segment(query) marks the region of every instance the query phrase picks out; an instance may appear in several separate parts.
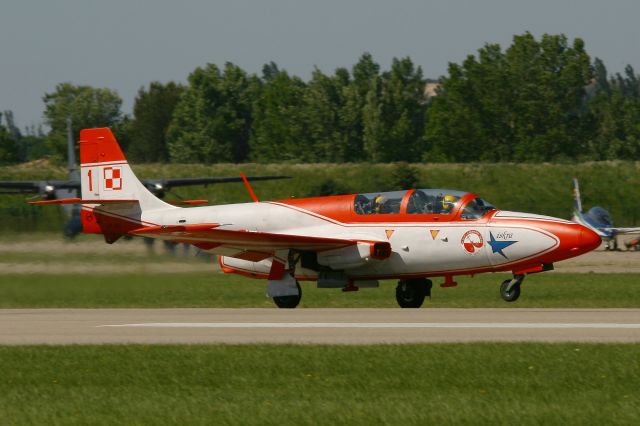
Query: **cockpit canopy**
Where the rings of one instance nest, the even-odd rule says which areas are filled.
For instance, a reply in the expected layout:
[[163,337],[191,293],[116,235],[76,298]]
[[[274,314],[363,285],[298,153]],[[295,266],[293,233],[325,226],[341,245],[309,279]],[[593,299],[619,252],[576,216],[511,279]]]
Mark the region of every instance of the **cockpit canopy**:
[[354,203],[354,212],[359,215],[396,214],[405,213],[409,215],[419,214],[442,215],[451,215],[463,207],[460,219],[471,220],[480,218],[490,211],[495,209],[491,204],[479,198],[473,198],[465,197],[468,193],[456,190],[438,189],[418,189],[416,190],[387,192],[377,193],[365,193],[356,195]]

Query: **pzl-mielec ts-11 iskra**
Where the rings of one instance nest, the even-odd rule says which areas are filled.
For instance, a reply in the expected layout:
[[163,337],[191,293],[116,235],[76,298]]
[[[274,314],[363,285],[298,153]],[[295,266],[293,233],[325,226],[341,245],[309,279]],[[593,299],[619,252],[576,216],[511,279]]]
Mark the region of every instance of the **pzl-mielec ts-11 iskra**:
[[250,203],[182,208],[167,204],[150,193],[135,176],[109,128],[82,129],[80,136],[81,186],[82,198],[47,201],[41,203],[82,203],[81,216],[84,232],[102,234],[109,244],[124,236],[141,236],[191,244],[206,252],[217,254],[222,271],[267,280],[266,292],[280,308],[295,308],[301,299],[300,281],[315,281],[320,288],[339,288],[345,291],[366,287],[377,287],[380,279],[397,279],[396,298],[401,307],[417,309],[431,292],[431,277],[444,277],[443,287],[455,286],[454,276],[501,271],[513,272],[513,278],[503,282],[499,290],[504,301],[514,301],[519,297],[521,284],[527,274],[551,270],[555,262],[581,255],[599,246],[601,237],[587,227],[566,220],[540,215],[499,210],[472,193],[442,189],[422,189],[259,202],[248,186],[255,202]]

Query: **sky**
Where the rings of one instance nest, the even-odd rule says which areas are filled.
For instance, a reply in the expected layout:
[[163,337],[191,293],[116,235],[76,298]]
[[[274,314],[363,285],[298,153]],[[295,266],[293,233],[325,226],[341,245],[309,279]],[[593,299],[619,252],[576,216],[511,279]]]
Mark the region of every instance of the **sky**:
[[504,48],[509,46],[514,35],[530,32],[538,38],[543,34],[565,34],[569,39],[582,38],[591,57],[601,57],[610,73],[622,72],[629,63],[640,73],[640,24],[640,1],[633,0],[257,0],[0,0],[0,111],[12,110],[19,128],[43,123],[43,94],[54,92],[57,84],[64,82],[113,89],[123,98],[123,113],[130,113],[138,90],[153,81],[184,81],[197,66],[232,62],[251,73],[260,73],[263,64],[273,61],[289,73],[308,79],[315,66],[329,74],[339,67],[351,67],[364,52],[370,52],[383,69],[388,69],[393,58],[408,56],[423,69],[425,77],[436,78],[447,73],[448,62],[459,63],[487,43],[498,43]]

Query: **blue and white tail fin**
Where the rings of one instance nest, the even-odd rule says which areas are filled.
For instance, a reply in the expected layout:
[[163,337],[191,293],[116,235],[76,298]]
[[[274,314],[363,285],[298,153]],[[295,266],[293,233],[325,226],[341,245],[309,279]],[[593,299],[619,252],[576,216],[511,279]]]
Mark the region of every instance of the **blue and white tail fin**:
[[582,205],[580,192],[579,187],[578,179],[574,177],[573,179],[573,183],[574,205],[574,214],[575,212],[579,213],[582,213]]

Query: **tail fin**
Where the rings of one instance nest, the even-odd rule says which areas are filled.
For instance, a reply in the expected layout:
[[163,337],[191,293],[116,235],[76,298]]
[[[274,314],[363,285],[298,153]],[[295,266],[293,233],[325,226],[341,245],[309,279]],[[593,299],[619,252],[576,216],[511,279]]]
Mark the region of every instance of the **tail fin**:
[[81,181],[82,200],[110,201],[125,200],[134,200],[138,202],[142,211],[155,209],[168,208],[172,206],[155,197],[137,178],[130,167],[117,141],[109,128],[94,128],[81,130],[80,135],[80,162],[82,172]]
[[106,128],[81,129],[80,138],[81,198],[83,204],[81,215],[83,232],[104,234],[106,242],[113,242],[132,229],[142,226],[144,213],[153,210],[178,208],[164,202],[152,194],[135,176],[111,130]]
[[574,191],[573,189],[574,197],[574,210],[579,213],[582,213],[582,206],[580,193],[578,179],[574,177],[573,179],[573,183]]

